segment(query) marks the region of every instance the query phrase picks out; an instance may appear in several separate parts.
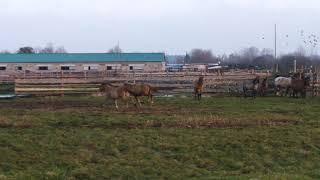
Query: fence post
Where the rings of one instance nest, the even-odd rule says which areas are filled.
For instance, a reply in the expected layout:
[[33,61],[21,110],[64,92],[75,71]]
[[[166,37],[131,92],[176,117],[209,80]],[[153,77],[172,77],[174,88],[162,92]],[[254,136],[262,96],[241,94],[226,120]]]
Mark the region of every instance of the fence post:
[[61,92],[61,96],[64,97],[64,84],[63,80],[64,82],[63,75],[63,71],[61,71],[61,79],[60,77],[61,83],[61,89],[62,87]]

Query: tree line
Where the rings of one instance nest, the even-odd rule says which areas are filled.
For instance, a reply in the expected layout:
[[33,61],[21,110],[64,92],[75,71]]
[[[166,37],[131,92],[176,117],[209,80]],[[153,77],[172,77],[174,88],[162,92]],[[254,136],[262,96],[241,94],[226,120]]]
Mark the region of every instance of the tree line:
[[[42,53],[46,54],[53,53],[68,53],[66,49],[62,46],[55,47],[52,43],[48,43],[46,46],[42,47],[36,47],[36,48],[29,46],[25,46],[20,48],[15,52],[11,52],[7,50],[0,51],[0,54],[10,54],[14,53],[21,54],[38,54]],[[119,45],[116,45],[108,50],[107,53],[121,53],[123,52]]]
[[16,52],[12,52],[5,50],[1,51],[0,53],[3,54],[9,54],[13,53],[22,54],[37,54],[46,53],[44,54],[53,53],[67,53],[67,50],[62,46],[55,47],[52,43],[48,43],[46,46],[42,47],[34,47],[28,46],[20,47]]
[[213,54],[211,50],[201,49],[194,49],[182,56],[176,56],[176,63],[180,64],[201,63],[215,63],[220,62],[224,65],[232,68],[247,69],[261,69],[271,70],[275,68],[276,64],[278,64],[278,68],[280,72],[287,73],[293,71],[294,64],[295,60],[297,64],[297,68],[303,68],[320,67],[320,55],[307,55],[306,51],[301,47],[292,53],[282,54],[276,59],[274,57],[274,51],[271,49],[264,49],[260,50],[255,47],[248,47],[250,48],[245,48],[238,52],[232,53],[228,55],[221,55],[217,56]]

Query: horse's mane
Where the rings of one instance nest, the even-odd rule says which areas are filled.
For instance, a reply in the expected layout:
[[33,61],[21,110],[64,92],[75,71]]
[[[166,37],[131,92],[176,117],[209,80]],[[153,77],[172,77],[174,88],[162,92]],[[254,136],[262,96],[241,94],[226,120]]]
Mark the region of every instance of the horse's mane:
[[198,85],[202,85],[204,81],[204,77],[202,76],[200,76],[197,82]]

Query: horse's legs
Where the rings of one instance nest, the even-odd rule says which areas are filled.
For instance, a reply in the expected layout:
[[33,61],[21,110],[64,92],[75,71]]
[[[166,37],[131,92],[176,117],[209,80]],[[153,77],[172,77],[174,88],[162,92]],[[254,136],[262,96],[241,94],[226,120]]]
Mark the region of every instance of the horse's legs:
[[133,97],[130,97],[131,102],[136,106],[136,102],[134,101]]
[[293,91],[292,95],[293,94],[292,96],[293,98],[297,98],[298,96],[298,91],[294,90]]
[[148,96],[148,100],[151,105],[154,103],[153,100],[153,95],[150,93]]
[[154,104],[153,97],[152,93],[151,95],[150,93],[151,104]]
[[306,98],[306,90],[301,90],[301,96],[302,98]]
[[278,96],[279,95],[278,91],[278,87],[276,86],[274,89],[275,96]]
[[[286,98],[287,97],[289,92],[289,87],[287,87],[285,93]],[[290,94],[289,95],[290,97]]]
[[136,95],[135,97],[137,104],[138,102],[139,107],[141,107],[142,106],[140,100]]
[[[136,97],[131,97],[130,99],[131,99],[131,102],[134,104],[134,106],[138,108],[137,101]],[[135,98],[135,100],[134,99]],[[135,101],[136,100],[136,101]]]
[[118,111],[119,109],[117,102],[117,99],[114,99],[115,106]]
[[128,101],[130,100],[126,99],[125,101],[126,103],[126,107],[128,110],[129,106],[129,102]]

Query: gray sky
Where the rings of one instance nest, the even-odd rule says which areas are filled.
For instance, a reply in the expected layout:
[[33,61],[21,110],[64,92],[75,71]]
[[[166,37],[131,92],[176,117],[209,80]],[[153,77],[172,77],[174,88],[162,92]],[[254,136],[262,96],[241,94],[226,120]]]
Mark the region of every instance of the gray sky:
[[202,48],[211,49],[215,54],[230,53],[252,45],[261,48],[273,48],[273,27],[276,22],[279,27],[279,51],[284,52],[295,50],[298,46],[302,45],[309,51],[317,51],[309,46],[304,45],[301,35],[301,30],[304,30],[304,37],[312,33],[320,36],[320,26],[319,22],[320,12],[320,0],[314,0],[191,0],[27,0],[0,0],[0,49],[15,50],[22,46],[30,45],[35,47],[44,45],[50,41],[57,46],[63,45],[70,52],[105,52],[119,41],[122,49],[128,52],[165,52],[169,54],[182,54],[193,48]]

